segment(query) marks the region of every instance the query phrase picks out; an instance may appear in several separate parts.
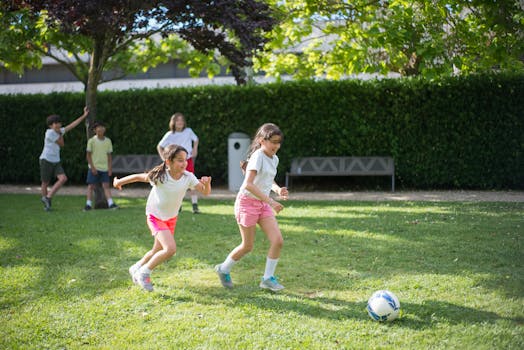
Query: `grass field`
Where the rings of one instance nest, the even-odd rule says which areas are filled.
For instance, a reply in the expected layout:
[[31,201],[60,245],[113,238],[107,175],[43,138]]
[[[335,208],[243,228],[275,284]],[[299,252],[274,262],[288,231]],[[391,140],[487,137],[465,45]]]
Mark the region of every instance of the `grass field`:
[[[201,200],[202,215],[192,215],[187,204],[179,219],[176,236],[178,251],[174,258],[154,271],[152,278],[156,291],[148,294],[132,284],[126,269],[152,247],[152,239],[146,228],[144,214],[145,199],[119,199],[120,210],[81,212],[85,198],[78,196],[57,196],[53,202],[54,212],[44,212],[38,196],[1,194],[0,202],[0,349],[502,349],[524,349],[524,203],[392,202],[288,202],[279,220],[286,244],[276,273],[286,289],[278,294],[260,290],[258,282],[264,267],[267,243],[262,233],[258,236],[254,251],[235,266],[232,276],[236,285],[233,290],[223,290],[213,269],[239,241],[240,237],[232,213],[233,201]],[[372,322],[365,310],[367,298],[377,289],[390,289],[400,298],[402,316],[391,324]]]

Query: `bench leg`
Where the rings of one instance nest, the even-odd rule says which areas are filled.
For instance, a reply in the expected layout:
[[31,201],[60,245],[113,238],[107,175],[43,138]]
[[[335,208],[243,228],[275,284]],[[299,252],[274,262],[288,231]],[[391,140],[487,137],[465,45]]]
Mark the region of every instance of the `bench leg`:
[[394,192],[395,190],[395,177],[396,176],[392,175],[391,180],[391,191]]

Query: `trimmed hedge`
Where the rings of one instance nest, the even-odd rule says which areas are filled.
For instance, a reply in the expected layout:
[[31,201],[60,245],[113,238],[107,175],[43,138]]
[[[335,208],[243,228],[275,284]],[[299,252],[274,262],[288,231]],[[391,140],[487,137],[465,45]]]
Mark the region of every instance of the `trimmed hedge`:
[[[185,88],[100,92],[98,96],[98,118],[108,124],[107,134],[113,141],[115,154],[151,154],[156,152],[156,144],[167,130],[170,116],[177,111],[182,111],[200,139],[197,175],[211,175],[217,183],[227,183],[227,138],[231,132],[245,132],[251,136],[263,122],[274,122],[284,131],[285,139],[279,154],[280,159],[279,180],[283,178],[292,158],[300,156],[359,156],[390,155],[395,158],[398,187],[424,189],[524,189],[523,151],[524,146],[524,76],[489,75],[441,79],[436,81],[417,79],[393,79],[369,81],[348,80],[342,81],[302,81],[244,87],[230,86],[209,86]],[[0,183],[39,183],[38,158],[42,148],[46,116],[55,113],[62,115],[67,124],[81,114],[85,98],[82,93],[55,93],[47,95],[0,95],[0,117],[3,127],[0,132],[0,150],[3,159]],[[73,183],[83,183],[86,171],[85,150],[85,128],[78,127],[65,136],[66,145],[62,151],[62,160],[69,178]]]

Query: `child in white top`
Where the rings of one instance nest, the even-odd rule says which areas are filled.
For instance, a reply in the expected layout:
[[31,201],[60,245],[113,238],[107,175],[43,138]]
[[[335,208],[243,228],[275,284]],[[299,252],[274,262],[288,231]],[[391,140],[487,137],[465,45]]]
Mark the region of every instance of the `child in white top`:
[[288,196],[287,188],[278,186],[274,181],[279,160],[276,154],[280,147],[283,139],[283,134],[275,124],[266,123],[258,129],[251,146],[249,159],[245,168],[246,174],[242,185],[235,201],[235,214],[243,242],[232,250],[223,263],[215,266],[216,271],[223,286],[231,289],[233,285],[230,274],[230,270],[243,256],[252,251],[255,239],[256,226],[257,222],[270,241],[270,247],[267,255],[265,271],[259,286],[264,289],[276,292],[285,288],[279,283],[274,275],[283,244],[283,238],[274,214],[283,210],[283,205],[269,197],[272,190],[278,194],[282,200],[286,200]]
[[[195,174],[195,163],[198,153],[199,138],[190,127],[187,127],[185,118],[182,113],[177,112],[171,117],[169,125],[170,131],[166,132],[157,145],[157,150],[161,158],[165,147],[172,144],[180,145],[188,151],[187,162],[188,160],[187,171]],[[190,191],[191,201],[192,201],[193,213],[197,214],[201,212],[198,207],[198,197],[196,191]]]
[[[64,146],[64,134],[77,126],[86,118],[89,113],[88,107],[84,107],[83,114],[72,122],[64,127],[62,127],[61,117],[55,114],[47,117],[47,122],[48,128],[45,134],[43,150],[39,158],[41,181],[41,200],[44,205],[44,210],[51,211],[51,201],[53,196],[68,179],[62,166],[60,156],[60,148]],[[57,180],[48,192],[48,187],[55,176]]]
[[153,286],[150,277],[151,272],[156,266],[172,257],[176,251],[176,244],[174,236],[178,212],[184,196],[188,189],[195,189],[205,195],[211,193],[211,177],[202,177],[199,181],[194,175],[186,170],[188,153],[183,147],[176,145],[171,145],[165,148],[163,156],[164,162],[147,173],[133,174],[119,179],[115,177],[113,183],[114,187],[120,189],[127,184],[135,182],[150,182],[152,188],[147,200],[146,209],[147,223],[155,239],[153,248],[144,255],[139,261],[128,269],[134,283],[138,284],[147,291],[153,291]]

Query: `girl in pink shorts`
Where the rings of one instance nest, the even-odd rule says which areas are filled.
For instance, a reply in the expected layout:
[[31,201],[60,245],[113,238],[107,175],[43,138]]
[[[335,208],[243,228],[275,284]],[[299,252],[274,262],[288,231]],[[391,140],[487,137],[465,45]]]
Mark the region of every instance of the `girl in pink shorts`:
[[247,163],[245,165],[245,177],[235,202],[235,214],[242,240],[240,244],[230,252],[223,263],[214,266],[223,286],[231,289],[233,285],[230,273],[231,269],[243,256],[252,251],[255,239],[256,224],[258,224],[269,240],[270,245],[266,260],[266,266],[259,287],[276,292],[285,288],[279,283],[274,275],[283,244],[283,239],[275,215],[283,209],[283,205],[272,199],[269,195],[272,190],[286,201],[288,194],[287,188],[278,186],[274,181],[279,160],[276,154],[280,148],[283,138],[283,133],[275,124],[267,123],[259,128],[251,145]]
[[146,209],[147,223],[154,238],[153,248],[144,255],[139,261],[128,269],[134,283],[138,284],[147,291],[153,291],[150,275],[154,268],[174,255],[176,251],[176,244],[174,236],[178,213],[184,197],[188,189],[194,189],[205,195],[211,193],[211,177],[202,177],[199,181],[194,174],[187,171],[187,151],[182,146],[170,145],[164,148],[163,163],[154,168],[148,173],[133,174],[119,179],[115,176],[113,186],[121,190],[124,185],[136,182],[150,182],[152,188],[147,200]]

